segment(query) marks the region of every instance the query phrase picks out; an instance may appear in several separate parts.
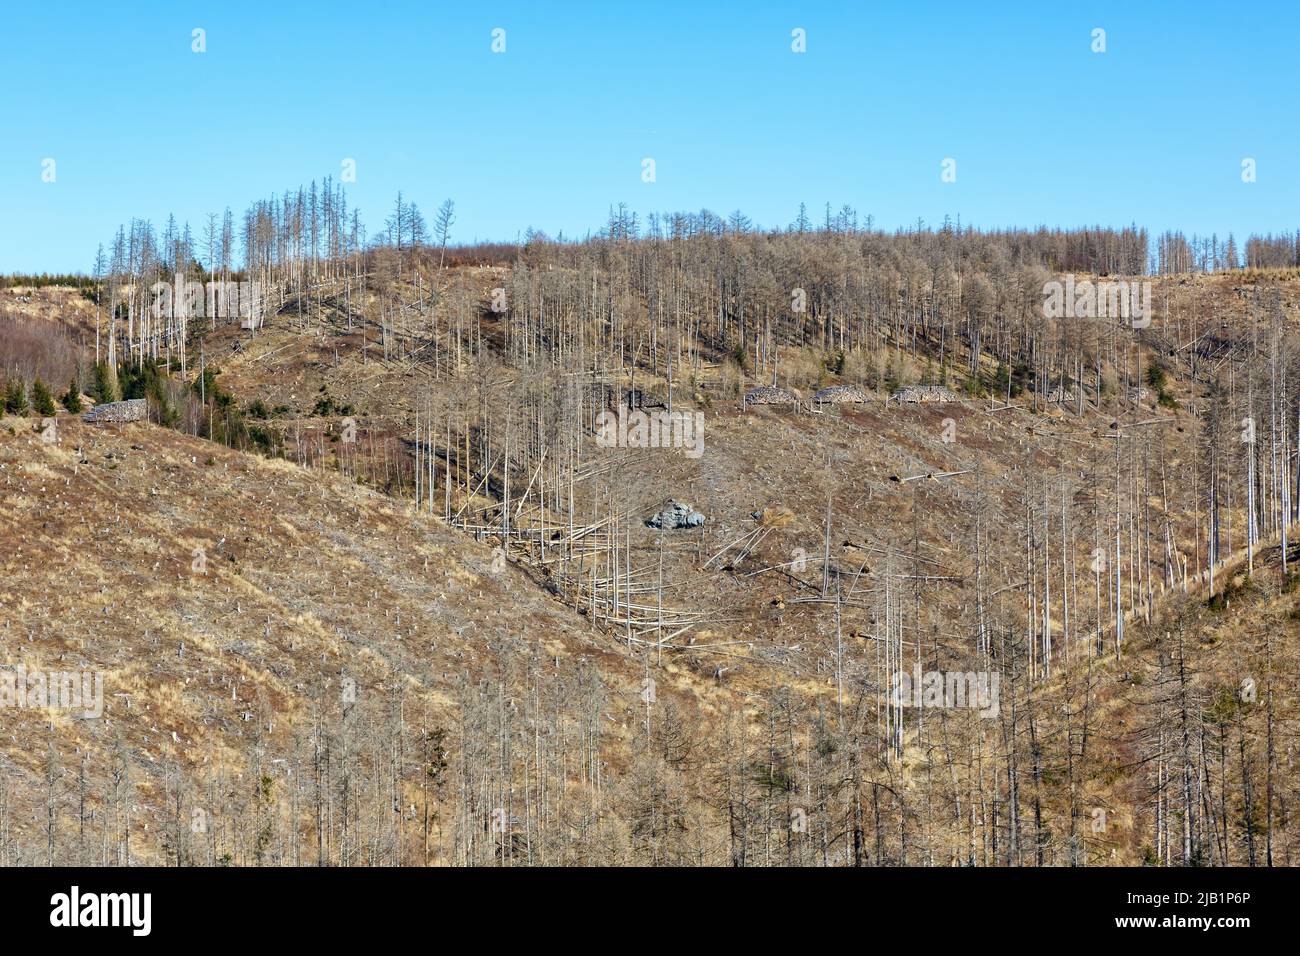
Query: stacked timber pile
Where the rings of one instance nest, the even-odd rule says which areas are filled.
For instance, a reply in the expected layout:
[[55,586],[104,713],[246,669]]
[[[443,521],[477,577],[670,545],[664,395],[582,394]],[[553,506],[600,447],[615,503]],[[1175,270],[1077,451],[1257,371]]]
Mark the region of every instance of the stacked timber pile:
[[899,403],[949,403],[958,401],[956,394],[945,386],[925,385],[913,385],[903,387],[894,392],[890,400]]
[[666,397],[657,390],[648,390],[638,387],[628,388],[624,394],[623,401],[624,406],[630,409],[666,408]]
[[148,412],[147,399],[134,399],[125,401],[100,404],[91,409],[83,414],[83,421],[90,423],[102,424],[107,423],[121,423],[147,420]]
[[827,404],[858,403],[868,402],[869,398],[863,389],[855,385],[838,385],[824,388],[816,392],[813,397],[814,403]]
[[584,383],[581,388],[581,401],[585,409],[594,417],[601,410],[615,409],[618,404],[618,388],[614,384],[606,382]]
[[593,407],[613,410],[622,407],[632,410],[658,408],[666,407],[666,396],[660,389],[636,387],[624,388],[609,382],[598,382],[583,385],[583,394],[587,403]]
[[794,405],[798,403],[798,396],[790,390],[772,386],[758,386],[747,390],[744,394],[744,401],[746,405]]

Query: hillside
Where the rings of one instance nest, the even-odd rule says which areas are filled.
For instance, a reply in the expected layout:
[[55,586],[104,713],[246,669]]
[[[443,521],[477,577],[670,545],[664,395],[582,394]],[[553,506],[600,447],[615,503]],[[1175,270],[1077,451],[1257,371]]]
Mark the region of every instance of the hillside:
[[[592,634],[579,616],[562,611],[514,565],[494,561],[492,550],[350,482],[144,424],[98,428],[61,417],[57,444],[43,443],[23,419],[0,421],[0,523],[6,544],[0,560],[0,611],[4,665],[103,673],[103,720],[80,720],[61,710],[8,709],[0,849],[6,863],[316,862],[377,863],[492,859],[492,840],[477,831],[477,821],[502,806],[535,829],[540,811],[549,825],[606,827],[587,805],[569,807],[563,794],[624,761],[633,725],[644,719],[643,666]],[[734,697],[675,669],[656,672],[657,705],[697,717],[734,706]],[[504,725],[522,723],[549,738],[529,752],[496,751]],[[567,853],[568,836],[548,832],[547,841],[507,856],[534,860]],[[532,770],[532,789],[516,793],[494,775],[517,759]],[[473,793],[468,806],[448,812],[465,788]]]
[[[972,306],[905,285],[898,313],[826,298],[811,317],[750,326],[727,311],[724,329],[702,331],[713,302],[689,270],[668,273],[693,292],[679,315],[653,314],[654,287],[632,264],[644,247],[617,245],[600,267],[531,249],[525,262],[447,267],[379,251],[355,269],[278,285],[264,325],[198,321],[147,347],[164,384],[147,393],[157,423],[99,429],[60,418],[58,445],[41,443],[28,418],[6,418],[0,440],[7,490],[0,519],[22,535],[2,566],[7,657],[105,670],[106,721],[22,714],[41,747],[9,750],[9,859],[126,860],[154,861],[264,863],[1134,864],[1294,862],[1296,679],[1300,674],[1293,518],[1296,447],[1287,395],[1294,390],[1300,282],[1288,272],[1158,277],[1156,324],[1142,331],[1101,323],[1052,324],[985,291]],[[702,455],[681,447],[604,447],[595,438],[598,413],[631,390],[704,421]],[[912,671],[999,679],[993,709],[891,700],[891,686]],[[645,523],[671,499],[706,515],[699,527],[661,532]],[[950,401],[915,405],[893,400],[900,386],[944,383]],[[750,387],[777,384],[799,396],[794,405],[747,404]],[[820,406],[810,396],[834,384],[858,388],[864,401]],[[39,289],[33,307],[59,327],[67,298]],[[1243,415],[1258,420],[1258,443],[1237,440]]]

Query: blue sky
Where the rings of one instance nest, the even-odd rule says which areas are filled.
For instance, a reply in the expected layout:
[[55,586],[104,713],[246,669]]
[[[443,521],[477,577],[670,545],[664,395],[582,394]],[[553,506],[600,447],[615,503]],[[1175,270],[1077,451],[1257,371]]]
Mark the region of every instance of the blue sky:
[[[816,221],[826,202],[851,204],[886,229],[951,216],[979,226],[1139,225],[1238,235],[1300,227],[1300,129],[1296,91],[1300,5],[1291,2],[961,3],[675,3],[324,3],[137,3],[128,12],[103,3],[12,4],[0,40],[0,272],[90,270],[97,245],[133,216],[163,223],[170,211],[199,231],[206,215],[334,174],[355,158],[358,178],[348,191],[372,231],[380,226],[398,188],[431,216],[446,196],[458,204],[453,240],[513,239],[529,227],[573,236],[597,229],[620,200],[640,212],[708,208],[723,215],[739,207],[761,226],[788,225],[803,200]],[[940,182],[943,159],[956,159],[957,182]],[[206,30],[206,53],[191,52],[191,30]],[[1241,162],[1256,159],[1257,182],[1242,183]],[[790,50],[794,28],[806,30],[806,53]],[[505,29],[506,52],[492,53],[492,29]],[[1092,30],[1106,30],[1106,53],[1092,52]],[[642,159],[655,159],[656,182],[642,182]],[[45,158],[55,159],[55,182],[41,181]]]

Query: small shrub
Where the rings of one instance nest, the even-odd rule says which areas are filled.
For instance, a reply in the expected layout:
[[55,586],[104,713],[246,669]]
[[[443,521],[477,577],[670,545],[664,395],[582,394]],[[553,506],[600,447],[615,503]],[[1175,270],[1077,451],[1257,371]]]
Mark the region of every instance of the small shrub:
[[1206,606],[1212,611],[1221,612],[1227,609],[1233,601],[1249,595],[1254,589],[1249,581],[1233,579],[1219,592],[1211,596],[1206,602]]
[[256,425],[248,426],[247,433],[248,439],[254,448],[265,455],[273,455],[281,444],[281,435],[273,428]]
[[750,370],[749,358],[743,341],[737,341],[733,346],[731,353],[731,357],[742,372],[748,373]]
[[1147,384],[1156,391],[1158,404],[1164,408],[1174,409],[1178,408],[1178,403],[1168,388],[1168,378],[1165,370],[1159,363],[1152,361],[1147,368]]

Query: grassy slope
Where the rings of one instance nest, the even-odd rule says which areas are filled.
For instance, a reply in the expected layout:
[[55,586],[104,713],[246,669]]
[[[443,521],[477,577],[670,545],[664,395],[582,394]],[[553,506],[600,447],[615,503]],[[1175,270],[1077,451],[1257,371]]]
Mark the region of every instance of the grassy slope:
[[[48,742],[88,749],[103,758],[119,741],[130,750],[140,774],[139,853],[159,859],[147,827],[165,804],[164,776],[170,767],[200,779],[210,764],[236,765],[254,743],[270,752],[284,751],[310,721],[318,694],[335,710],[344,676],[356,681],[356,696],[393,695],[402,684],[410,724],[453,726],[457,687],[493,671],[496,643],[536,651],[567,672],[582,663],[596,668],[613,693],[611,760],[641,691],[641,666],[550,600],[512,564],[494,574],[490,547],[410,514],[404,505],[336,477],[238,452],[148,424],[96,428],[62,417],[57,445],[43,444],[25,419],[0,421],[0,661],[11,667],[105,671],[106,719],[82,721],[54,711],[8,710],[2,744],[20,835],[35,837],[44,825],[39,805]],[[728,694],[681,671],[659,682],[659,694],[690,710],[710,711]]]
[[[312,688],[348,673],[365,689],[405,679],[430,720],[450,718],[458,675],[487,667],[485,646],[474,637],[512,632],[565,658],[592,657],[626,698],[624,725],[633,711],[640,667],[608,636],[592,632],[515,569],[494,577],[487,548],[431,522],[412,521],[404,505],[325,473],[254,458],[146,426],[99,432],[68,424],[59,449],[41,446],[32,435],[0,436],[6,494],[0,519],[25,533],[21,544],[4,555],[2,596],[7,659],[20,660],[16,637],[31,644],[47,667],[57,657],[110,668],[110,685],[133,694],[129,712],[117,698],[105,727],[65,725],[58,730],[103,748],[115,724],[147,765],[168,758],[202,763],[203,719],[234,758],[264,715],[273,735],[309,713]],[[669,682],[706,718],[779,680],[824,703],[834,691],[827,667],[833,634],[826,610],[789,602],[820,587],[820,569],[803,574],[808,587],[770,573],[745,577],[746,572],[821,549],[821,518],[829,495],[836,513],[832,563],[852,572],[881,558],[859,546],[885,541],[904,551],[915,535],[941,573],[963,581],[974,572],[967,547],[971,510],[982,500],[990,505],[986,537],[999,587],[1015,573],[1018,541],[1015,499],[1029,472],[1086,472],[1112,416],[1022,409],[990,413],[982,401],[943,408],[868,408],[811,418],[767,409],[710,408],[704,459],[637,451],[624,455],[616,481],[636,508],[675,494],[706,510],[712,519],[702,539],[669,538],[666,559],[669,578],[719,610],[719,621],[697,633],[699,643],[741,640],[738,652],[669,657]],[[1297,666],[1295,592],[1279,593],[1275,552],[1259,558],[1261,585],[1221,613],[1205,609],[1200,595],[1162,597],[1156,623],[1131,625],[1126,659],[1097,661],[1090,739],[1100,772],[1081,786],[1087,804],[1069,807],[1061,789],[1044,783],[1045,814],[1058,820],[1074,813],[1086,831],[1097,806],[1110,813],[1110,829],[1087,838],[1095,860],[1136,863],[1144,850],[1131,826],[1150,801],[1146,741],[1161,719],[1158,684],[1181,629],[1198,697],[1207,699],[1250,678],[1274,691],[1273,707],[1292,722]],[[235,354],[220,347],[239,333],[225,330],[210,340],[240,401],[259,397],[305,416],[322,385],[369,416],[368,425],[403,430],[414,385],[403,368],[355,358],[357,339],[338,328],[306,340],[279,317]],[[700,559],[754,527],[749,512],[773,503],[789,507],[795,516],[738,569],[700,571]],[[1085,666],[1077,663],[1040,690],[1043,735],[1074,739],[1081,731],[1077,710],[1067,727],[1063,704],[1078,708]],[[925,593],[925,614],[939,627],[964,599],[959,588],[939,584]],[[28,777],[34,807],[42,761],[37,747],[10,748],[9,759]],[[889,475],[975,467],[980,475],[899,486]],[[869,614],[849,615],[844,628],[861,659],[869,658]],[[1174,380],[1182,411],[1132,410],[1185,426],[1192,393]],[[903,772],[917,781],[935,768],[932,755],[910,754]],[[633,546],[638,567],[653,561],[658,548],[648,531]],[[1290,743],[1279,746],[1282,786],[1296,788]],[[207,548],[208,575],[190,572],[195,547]],[[1169,443],[1171,473],[1186,468],[1176,437]],[[1189,299],[1223,292],[1197,280],[1185,292]],[[957,423],[957,445],[940,439],[946,416]],[[1256,705],[1243,726],[1262,734],[1262,710]],[[36,716],[23,714],[27,733],[40,738]],[[720,687],[707,677],[716,665],[728,668]],[[1229,298],[1219,305],[1226,320],[1235,314]]]

